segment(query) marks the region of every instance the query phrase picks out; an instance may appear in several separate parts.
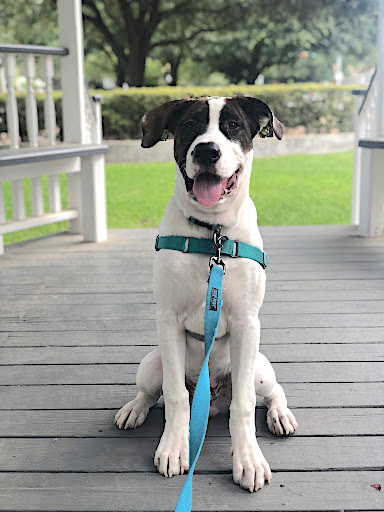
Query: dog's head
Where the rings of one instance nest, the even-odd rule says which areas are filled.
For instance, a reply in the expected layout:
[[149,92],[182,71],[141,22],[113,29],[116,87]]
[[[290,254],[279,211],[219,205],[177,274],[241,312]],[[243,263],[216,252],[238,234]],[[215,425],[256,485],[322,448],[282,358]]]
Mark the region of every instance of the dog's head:
[[209,98],[175,100],[164,104],[147,113],[142,120],[143,139],[141,147],[150,148],[170,134],[174,136],[174,157],[185,183],[185,193],[190,201],[196,205],[211,208],[230,201],[237,193],[245,172],[250,173],[250,165],[245,165],[251,161],[252,140],[258,134],[270,137],[274,135],[280,140],[283,134],[283,126],[266,104],[256,98],[245,96],[236,96],[232,98],[213,97]]

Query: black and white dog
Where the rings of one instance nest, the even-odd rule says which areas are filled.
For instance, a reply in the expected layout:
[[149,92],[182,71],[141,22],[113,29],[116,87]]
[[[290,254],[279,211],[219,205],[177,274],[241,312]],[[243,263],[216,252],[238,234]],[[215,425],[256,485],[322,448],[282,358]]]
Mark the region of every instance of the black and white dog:
[[[190,216],[207,223],[223,225],[222,233],[230,239],[253,245],[263,250],[263,243],[258,229],[256,208],[248,193],[253,155],[252,139],[259,133],[281,139],[283,126],[265,103],[252,97],[238,96],[231,98],[218,97],[170,101],[144,115],[142,148],[150,148],[162,139],[165,131],[174,135],[174,154],[177,168],[174,194],[169,201],[159,229],[159,235],[176,235],[210,239],[210,232],[188,220]],[[140,390],[135,399],[124,405],[114,418],[119,428],[135,428],[143,423],[151,407],[155,405],[162,393],[164,397],[166,424],[153,460],[159,472],[170,477],[188,470],[189,448],[190,393],[194,389],[204,356],[204,346],[200,340],[204,330],[205,300],[209,268],[207,256],[162,249],[155,254],[154,273],[154,289],[157,306],[157,326],[160,346],[144,357],[137,372],[137,384]],[[223,304],[217,337],[210,356],[211,399],[211,415],[230,409],[229,423],[232,442],[233,480],[248,491],[256,491],[271,479],[271,471],[257,443],[255,429],[256,394],[263,398],[268,407],[267,422],[270,431],[280,435],[293,433],[297,426],[295,418],[289,409],[283,389],[276,381],[274,370],[268,360],[259,352],[260,324],[258,316],[265,292],[266,273],[258,263],[249,259],[224,256],[227,269],[223,284]]]

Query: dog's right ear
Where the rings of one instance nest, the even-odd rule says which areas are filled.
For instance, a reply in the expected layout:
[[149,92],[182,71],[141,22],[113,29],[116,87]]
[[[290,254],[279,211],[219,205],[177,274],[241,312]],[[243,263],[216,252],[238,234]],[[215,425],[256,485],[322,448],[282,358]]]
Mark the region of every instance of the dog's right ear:
[[183,99],[171,101],[157,107],[144,115],[141,122],[142,132],[143,134],[141,146],[144,148],[151,148],[161,140],[166,140],[169,133],[174,135],[177,127],[178,121],[184,110],[188,106],[194,101],[192,98],[185,98]]

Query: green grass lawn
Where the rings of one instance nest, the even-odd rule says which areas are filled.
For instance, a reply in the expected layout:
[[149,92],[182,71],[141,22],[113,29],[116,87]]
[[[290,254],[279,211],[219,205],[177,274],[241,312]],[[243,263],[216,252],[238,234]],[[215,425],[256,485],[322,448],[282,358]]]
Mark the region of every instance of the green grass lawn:
[[[296,155],[258,159],[254,160],[250,192],[258,211],[259,225],[340,224],[350,223],[351,184],[352,178],[352,151],[320,155]],[[139,164],[107,164],[107,172],[108,228],[117,228],[158,227],[166,205],[173,192],[175,173],[174,163],[141,163]],[[67,223],[59,223],[23,232],[9,234],[4,237],[6,244],[67,229]],[[10,202],[11,190],[8,182],[4,188],[8,219],[11,215]],[[63,202],[65,206],[65,176],[61,176]],[[45,199],[47,204],[47,180],[43,180]],[[25,197],[29,198],[29,185],[25,182]],[[30,202],[27,198],[27,214],[30,214]]]

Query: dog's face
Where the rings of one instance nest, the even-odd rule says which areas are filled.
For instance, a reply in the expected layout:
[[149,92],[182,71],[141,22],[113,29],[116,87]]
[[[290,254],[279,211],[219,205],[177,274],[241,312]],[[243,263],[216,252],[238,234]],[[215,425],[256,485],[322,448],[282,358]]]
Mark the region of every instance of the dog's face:
[[260,132],[262,136],[276,136],[280,141],[284,128],[266,104],[256,98],[241,96],[230,98],[216,98],[184,99],[165,103],[145,115],[142,122],[143,135],[142,148],[152,147],[164,137],[164,132],[174,135],[174,156],[185,183],[185,194],[192,203],[209,208],[231,201],[238,191],[252,147],[252,139]]

